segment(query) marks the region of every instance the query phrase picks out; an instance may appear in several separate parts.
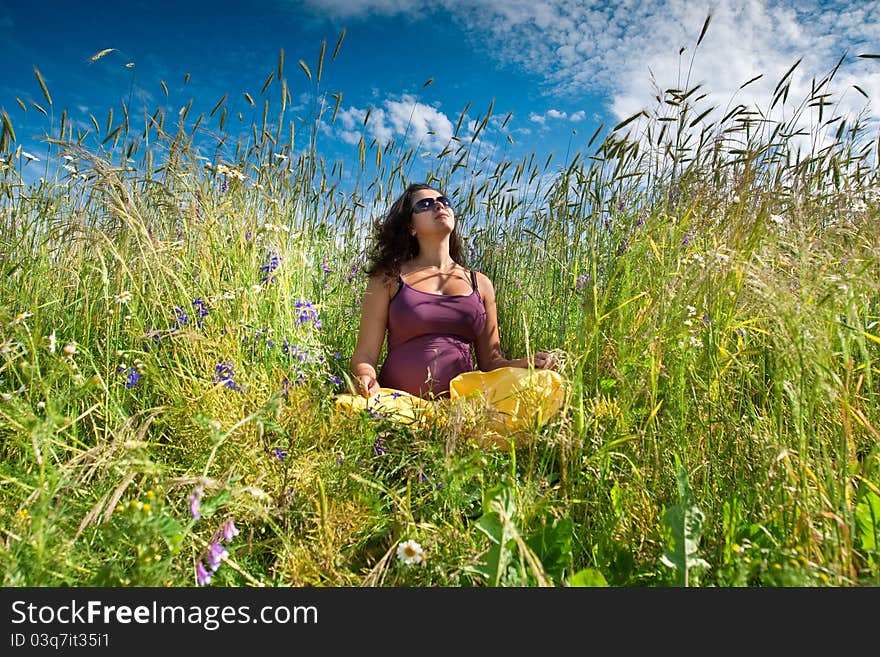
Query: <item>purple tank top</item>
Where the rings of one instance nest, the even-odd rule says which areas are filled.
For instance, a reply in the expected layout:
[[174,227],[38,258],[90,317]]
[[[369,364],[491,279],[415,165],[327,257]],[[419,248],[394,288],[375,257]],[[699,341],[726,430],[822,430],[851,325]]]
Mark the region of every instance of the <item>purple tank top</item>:
[[389,304],[388,315],[388,344],[387,355],[379,373],[378,379],[380,386],[398,389],[420,397],[448,395],[449,383],[456,375],[475,369],[471,348],[486,325],[486,310],[478,290],[475,273],[471,271],[472,293],[467,295],[440,295],[422,292],[411,287],[400,278],[401,286]]

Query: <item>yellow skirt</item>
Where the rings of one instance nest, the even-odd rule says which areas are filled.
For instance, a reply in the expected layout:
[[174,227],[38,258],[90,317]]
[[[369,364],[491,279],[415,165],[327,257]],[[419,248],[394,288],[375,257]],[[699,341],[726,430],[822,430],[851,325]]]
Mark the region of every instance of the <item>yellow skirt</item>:
[[503,367],[488,372],[474,371],[461,374],[450,381],[450,402],[444,412],[439,404],[395,389],[383,388],[369,399],[359,395],[343,394],[337,395],[335,403],[338,409],[350,413],[366,411],[378,417],[384,417],[406,425],[424,427],[436,421],[446,424],[450,411],[476,418],[489,432],[502,435],[526,429],[536,429],[543,426],[559,412],[565,402],[566,380],[557,372],[550,370],[530,370],[525,368]]

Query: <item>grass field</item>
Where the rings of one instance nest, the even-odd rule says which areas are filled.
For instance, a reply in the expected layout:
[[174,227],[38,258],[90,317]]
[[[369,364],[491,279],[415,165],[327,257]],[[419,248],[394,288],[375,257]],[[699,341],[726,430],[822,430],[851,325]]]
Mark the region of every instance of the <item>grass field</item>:
[[[359,162],[325,162],[318,123],[332,121],[335,109],[319,86],[310,121],[293,125],[281,61],[266,95],[263,123],[241,128],[219,107],[203,116],[153,114],[140,126],[124,107],[76,128],[53,103],[42,79],[51,159],[38,162],[17,143],[13,118],[4,111],[0,153],[0,557],[4,586],[836,586],[880,585],[880,190],[877,129],[835,113],[833,72],[817,79],[812,97],[793,101],[785,77],[763,107],[733,106],[712,112],[692,89],[660,90],[657,107],[597,133],[567,160],[494,160],[496,148],[461,130],[423,177],[453,198],[473,266],[495,281],[504,347],[511,355],[556,348],[569,388],[562,412],[545,425],[487,444],[482,416],[450,409],[457,421],[410,428],[378,416],[340,414],[332,402],[343,391],[358,324],[369,224],[403,189],[422,160],[404,145],[361,142]],[[785,119],[770,120],[771,109],[786,106]]]

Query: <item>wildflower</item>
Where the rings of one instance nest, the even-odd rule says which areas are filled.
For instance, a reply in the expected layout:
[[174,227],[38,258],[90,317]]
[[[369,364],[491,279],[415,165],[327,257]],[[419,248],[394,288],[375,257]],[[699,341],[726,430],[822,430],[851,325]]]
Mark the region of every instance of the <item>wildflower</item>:
[[340,377],[332,375],[328,375],[328,380],[331,384],[336,385],[340,385],[342,384],[342,380]]
[[118,304],[125,304],[129,302],[133,297],[132,292],[126,290],[115,296],[115,302]]
[[322,271],[326,274],[331,272],[332,270],[327,262],[326,258],[325,256],[322,260],[321,267]]
[[128,371],[126,378],[125,388],[130,389],[136,386],[138,381],[143,375],[135,368],[131,367]]
[[420,544],[411,539],[399,544],[397,550],[397,559],[407,565],[413,565],[418,564],[424,561],[424,552]]
[[222,546],[218,540],[215,540],[210,543],[207,556],[208,565],[211,570],[215,572],[219,567],[224,559],[229,555],[228,551]]
[[63,347],[62,352],[67,356],[74,356],[77,352],[77,347],[76,343],[69,343]]
[[215,370],[213,380],[215,384],[221,384],[226,387],[240,392],[241,388],[234,380],[234,369],[231,361],[226,361],[217,364]]
[[278,447],[274,447],[273,451],[278,459],[283,463],[284,462],[287,455],[287,452],[283,450]]
[[200,586],[204,586],[210,584],[212,577],[212,573],[208,572],[205,567],[202,561],[199,561],[196,566],[197,581]]
[[383,445],[382,437],[378,437],[373,447],[376,454],[380,456],[385,453],[385,449]]
[[261,280],[264,284],[275,282],[275,277],[269,275],[279,268],[281,260],[280,256],[272,250],[267,252],[266,263],[260,267],[259,271],[263,273],[264,275]]
[[198,327],[202,328],[204,324],[203,323],[202,318],[209,316],[209,312],[204,301],[201,297],[197,297],[199,298],[194,299],[192,303],[196,310],[197,318],[196,322]]
[[230,518],[230,519],[224,522],[221,526],[219,531],[221,536],[224,541],[229,542],[236,536],[240,533],[234,524],[234,520]]
[[575,284],[577,292],[581,292],[585,286],[589,283],[590,279],[590,273],[586,273],[579,276],[578,277]]
[[182,308],[178,306],[173,309],[174,314],[179,326],[182,326],[187,324],[189,320],[187,313]]
[[56,350],[56,334],[54,329],[48,338],[47,346],[50,353],[54,354]]
[[305,323],[311,321],[316,329],[322,328],[322,324],[317,311],[313,304],[310,300],[298,300],[295,304],[295,309],[300,326]]
[[27,311],[21,312],[16,314],[13,320],[13,323],[16,324],[21,322],[33,316],[33,313]]
[[200,509],[200,501],[203,495],[203,491],[200,486],[196,486],[193,492],[188,497],[190,504],[190,511],[193,518],[197,520],[201,518]]

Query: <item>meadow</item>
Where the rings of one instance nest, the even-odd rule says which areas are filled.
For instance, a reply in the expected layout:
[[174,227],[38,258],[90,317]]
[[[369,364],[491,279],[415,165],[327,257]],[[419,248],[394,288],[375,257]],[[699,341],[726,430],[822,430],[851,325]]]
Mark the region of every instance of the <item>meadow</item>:
[[[807,98],[790,98],[794,65],[762,106],[712,107],[699,86],[657,90],[657,106],[619,123],[574,138],[567,157],[505,159],[505,142],[488,142],[488,128],[511,118],[463,112],[450,145],[431,159],[406,143],[361,141],[356,161],[327,161],[320,148],[342,98],[322,88],[322,68],[334,59],[323,43],[316,63],[269,63],[262,93],[244,99],[263,118],[246,126],[225,97],[201,114],[117,107],[83,127],[58,108],[38,70],[34,82],[38,99],[3,110],[0,143],[0,559],[4,586],[374,586],[851,587],[880,585],[880,190],[877,128],[837,112],[834,70],[817,74]],[[356,339],[370,225],[425,165],[422,177],[452,197],[473,266],[495,281],[504,349],[513,356],[554,348],[569,385],[562,411],[545,424],[487,442],[484,417],[448,406],[455,421],[410,427],[377,415],[339,413],[333,398],[348,389],[348,360]],[[49,159],[37,158],[22,147],[13,110],[44,115]],[[288,77],[313,90],[312,106],[294,113]]]

